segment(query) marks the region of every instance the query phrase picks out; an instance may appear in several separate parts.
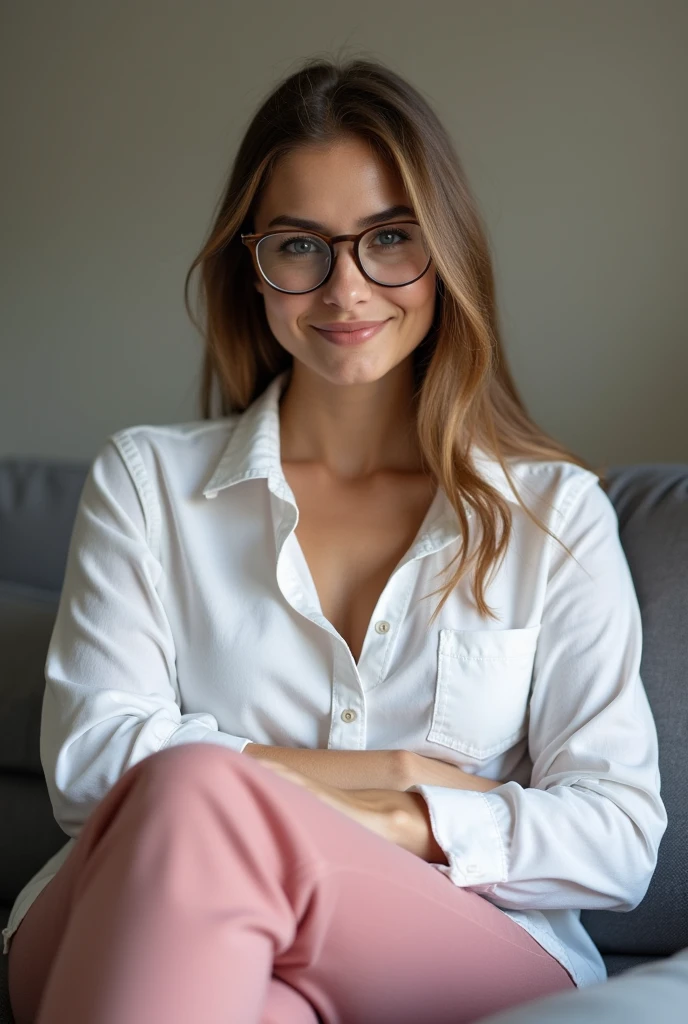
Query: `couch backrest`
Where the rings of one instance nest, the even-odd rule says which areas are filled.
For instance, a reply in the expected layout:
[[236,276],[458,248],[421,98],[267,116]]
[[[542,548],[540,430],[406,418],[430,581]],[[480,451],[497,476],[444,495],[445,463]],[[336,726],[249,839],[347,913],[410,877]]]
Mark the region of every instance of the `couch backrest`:
[[[688,783],[686,779],[688,727],[688,464],[652,464],[609,468],[606,488],[618,514],[621,540],[631,568],[643,618],[644,640],[641,673],[656,720],[659,737],[662,790],[670,822],[661,844],[658,865],[646,897],[634,912],[584,911],[584,924],[604,954],[669,954],[688,945]],[[11,903],[22,885],[67,839],[54,821],[42,774],[38,746],[44,662],[62,582],[73,521],[88,465],[36,459],[0,459],[0,820],[11,823],[0,843],[0,902]]]

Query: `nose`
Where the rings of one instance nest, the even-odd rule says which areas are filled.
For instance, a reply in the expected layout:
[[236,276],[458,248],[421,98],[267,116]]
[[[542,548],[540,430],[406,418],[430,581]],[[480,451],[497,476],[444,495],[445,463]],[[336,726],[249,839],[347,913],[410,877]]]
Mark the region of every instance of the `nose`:
[[355,260],[352,241],[341,241],[334,244],[336,254],[332,273],[328,281],[323,287],[324,294],[322,299],[345,308],[370,295],[371,283],[360,270]]

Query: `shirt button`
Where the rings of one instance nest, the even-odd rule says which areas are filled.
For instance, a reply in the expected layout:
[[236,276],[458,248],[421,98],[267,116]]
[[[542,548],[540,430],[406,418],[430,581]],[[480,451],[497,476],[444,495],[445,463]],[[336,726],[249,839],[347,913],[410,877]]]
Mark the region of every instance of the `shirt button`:
[[478,870],[478,865],[474,864],[469,864],[467,867],[467,871],[472,874],[477,872]]
[[391,627],[389,622],[385,620],[379,620],[375,625],[375,629],[377,633],[381,634],[385,634],[389,631]]
[[356,712],[352,709],[345,709],[341,714],[342,720],[348,723],[353,722],[357,716]]

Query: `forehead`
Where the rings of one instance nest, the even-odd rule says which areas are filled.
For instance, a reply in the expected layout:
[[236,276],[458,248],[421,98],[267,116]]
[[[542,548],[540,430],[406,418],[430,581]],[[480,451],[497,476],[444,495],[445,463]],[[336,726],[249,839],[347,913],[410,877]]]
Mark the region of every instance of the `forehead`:
[[284,215],[306,218],[320,222],[334,232],[348,230],[359,218],[395,204],[409,203],[397,170],[386,163],[365,140],[348,138],[329,145],[311,145],[299,147],[279,160],[268,183],[264,188],[256,207],[256,230],[262,230],[273,217]]

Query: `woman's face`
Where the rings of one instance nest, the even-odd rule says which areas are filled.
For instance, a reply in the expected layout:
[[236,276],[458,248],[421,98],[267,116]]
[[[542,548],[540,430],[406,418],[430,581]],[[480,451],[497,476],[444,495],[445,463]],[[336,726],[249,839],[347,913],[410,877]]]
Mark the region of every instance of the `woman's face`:
[[[414,283],[399,287],[383,287],[368,280],[356,266],[351,242],[336,243],[337,260],[329,281],[316,290],[303,294],[287,294],[270,287],[260,276],[254,285],[263,296],[268,323],[276,339],[295,358],[315,373],[334,383],[363,383],[377,380],[408,357],[424,338],[432,325],[436,296],[436,275],[433,263]],[[382,161],[363,140],[349,137],[329,146],[303,146],[280,160],[256,207],[254,226],[255,233],[299,226],[286,220],[272,226],[273,218],[292,217],[310,220],[321,232],[330,235],[360,232],[359,220],[398,205],[411,206],[397,174]],[[369,340],[354,346],[337,346],[317,332],[313,326],[351,320],[388,321]],[[385,218],[389,221],[414,218],[412,211]]]

